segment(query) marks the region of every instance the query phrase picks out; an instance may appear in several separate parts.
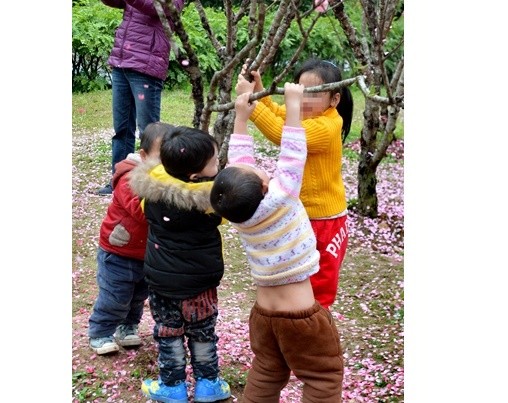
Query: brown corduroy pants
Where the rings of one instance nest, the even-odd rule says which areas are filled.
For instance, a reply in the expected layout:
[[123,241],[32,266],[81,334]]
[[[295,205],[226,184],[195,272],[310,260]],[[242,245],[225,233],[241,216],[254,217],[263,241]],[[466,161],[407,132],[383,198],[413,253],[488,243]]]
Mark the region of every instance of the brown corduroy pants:
[[255,304],[251,310],[249,322],[249,329],[251,349],[255,355],[252,366],[248,375],[242,403],[279,403],[280,393],[288,382],[291,370],[304,385],[302,403],[340,403],[344,370],[339,334],[331,314],[316,301],[313,307],[305,310],[291,312],[266,310]]

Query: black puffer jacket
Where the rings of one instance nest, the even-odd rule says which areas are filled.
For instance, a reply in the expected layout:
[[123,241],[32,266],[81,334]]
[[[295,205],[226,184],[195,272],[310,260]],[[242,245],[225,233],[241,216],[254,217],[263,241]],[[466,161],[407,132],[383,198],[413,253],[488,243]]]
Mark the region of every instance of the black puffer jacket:
[[213,182],[187,183],[174,178],[167,174],[161,164],[155,166],[151,163],[138,165],[131,173],[130,186],[143,201],[145,215],[149,226],[144,268],[149,286],[156,292],[163,296],[178,299],[190,298],[218,285],[224,273],[224,265],[222,251],[222,239],[218,227],[223,219],[212,212],[208,196]]

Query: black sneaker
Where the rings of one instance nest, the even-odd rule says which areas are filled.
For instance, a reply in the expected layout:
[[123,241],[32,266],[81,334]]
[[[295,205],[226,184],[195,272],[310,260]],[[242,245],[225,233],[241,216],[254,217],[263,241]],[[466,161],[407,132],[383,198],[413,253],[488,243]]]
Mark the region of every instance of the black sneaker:
[[102,188],[96,191],[96,194],[99,195],[110,195],[114,192],[113,191],[112,187],[110,183],[109,183]]

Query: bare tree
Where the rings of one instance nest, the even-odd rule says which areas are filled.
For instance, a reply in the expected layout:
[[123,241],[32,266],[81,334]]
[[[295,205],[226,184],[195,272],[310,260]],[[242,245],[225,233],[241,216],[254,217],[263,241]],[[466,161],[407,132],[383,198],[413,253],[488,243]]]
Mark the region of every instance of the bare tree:
[[[398,118],[404,102],[404,71],[403,38],[390,49],[386,46],[394,18],[399,17],[403,10],[403,0],[360,0],[363,13],[363,22],[361,30],[355,29],[345,9],[343,1],[339,0],[330,0],[330,5],[347,38],[361,69],[358,84],[365,96],[364,123],[361,134],[360,141],[361,149],[358,170],[358,213],[364,216],[373,217],[378,216],[378,201],[376,189],[377,181],[376,171],[388,148],[395,138],[394,134]],[[399,53],[401,54],[395,62],[395,70],[389,76],[387,66],[387,62]]]
[[[274,93],[277,85],[297,61],[300,54],[315,23],[320,16],[316,13],[309,28],[304,29],[301,21],[312,12],[312,8],[303,11],[303,1],[287,0],[275,1],[268,5],[262,0],[249,1],[243,0],[235,14],[231,0],[223,0],[227,23],[226,43],[221,43],[209,24],[204,8],[199,0],[193,1],[200,17],[201,23],[210,41],[220,58],[222,68],[215,72],[209,84],[209,90],[205,99],[203,82],[197,57],[191,45],[180,16],[170,0],[154,0],[170,41],[174,43],[173,35],[177,35],[186,54],[189,64],[184,68],[188,74],[192,87],[192,94],[195,106],[193,125],[209,132],[212,112],[218,112],[212,133],[221,145],[220,157],[222,165],[226,163],[227,148],[234,121],[234,105],[231,101],[232,86],[235,76],[247,59],[251,59],[250,69],[257,69],[262,73],[273,61],[276,51],[283,40],[293,20],[297,21],[302,37],[299,47],[295,50],[294,55],[284,69],[274,80],[270,89],[265,95]],[[250,41],[240,49],[238,43],[238,22],[247,17]],[[276,8],[275,15],[268,29],[264,28],[266,12],[269,8]],[[172,32],[164,15],[163,7],[174,22],[174,32]]]
[[[249,59],[249,70],[256,69],[261,73],[273,62],[276,52],[285,37],[292,22],[296,22],[302,39],[282,70],[265,91],[252,95],[251,101],[270,94],[283,94],[283,89],[276,87],[297,62],[316,23],[324,14],[314,12],[316,5],[310,6],[304,0],[279,0],[268,4],[262,0],[247,1],[243,0],[235,13],[231,0],[223,0],[228,29],[222,44],[212,29],[200,0],[193,1],[200,18],[202,26],[221,61],[221,68],[215,72],[209,84],[209,90],[205,97],[203,80],[197,56],[192,47],[180,16],[170,0],[155,0],[155,4],[177,57],[181,51],[175,46],[174,34],[180,39],[188,63],[184,68],[190,79],[195,107],[193,126],[209,132],[212,113],[218,113],[211,132],[221,145],[220,156],[221,164],[225,166],[228,144],[234,121],[234,104],[231,100],[232,86],[235,76],[244,62]],[[356,58],[362,67],[356,77],[341,82],[304,89],[308,92],[317,92],[355,83],[360,87],[366,98],[366,105],[364,113],[365,122],[361,138],[361,158],[358,175],[359,213],[373,217],[377,215],[376,170],[388,147],[393,140],[398,114],[403,105],[403,57],[390,79],[385,66],[387,56],[384,43],[390,31],[390,26],[400,0],[360,0],[364,15],[364,25],[361,37],[353,26],[341,0],[329,1],[331,9],[344,31]],[[240,49],[237,33],[239,23],[244,17],[248,20],[249,41]],[[265,28],[266,11],[272,8],[276,10],[270,26]],[[170,28],[163,10],[169,14],[174,24],[174,33]],[[310,23],[305,29],[302,19],[310,17]]]

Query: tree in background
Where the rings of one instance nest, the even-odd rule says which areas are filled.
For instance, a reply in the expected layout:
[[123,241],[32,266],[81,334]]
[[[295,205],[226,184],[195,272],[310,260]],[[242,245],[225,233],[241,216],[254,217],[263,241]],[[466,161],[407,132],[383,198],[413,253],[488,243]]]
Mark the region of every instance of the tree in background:
[[[161,17],[163,17],[162,6],[168,7],[175,22],[175,30],[188,59],[187,71],[192,85],[192,93],[195,105],[194,125],[204,130],[209,130],[212,112],[219,112],[212,132],[221,145],[221,162],[225,164],[225,157],[234,119],[234,111],[231,96],[233,81],[241,65],[248,58],[252,61],[248,70],[257,69],[261,72],[275,63],[278,51],[292,26],[296,26],[299,36],[291,53],[280,66],[281,70],[273,79],[271,86],[262,93],[254,94],[253,99],[258,99],[268,94],[281,93],[277,86],[287,75],[299,59],[319,18],[327,16],[330,10],[339,22],[354,59],[352,69],[357,76],[338,84],[349,85],[355,82],[365,95],[364,123],[360,140],[361,148],[358,172],[358,213],[364,216],[376,217],[378,213],[377,183],[376,170],[395,137],[394,133],[404,97],[403,73],[404,69],[403,46],[403,21],[397,25],[398,32],[392,33],[393,21],[403,15],[403,0],[364,0],[347,2],[347,8],[342,0],[318,0],[311,4],[307,1],[285,0],[273,2],[267,5],[265,1],[243,1],[235,8],[231,0],[225,0],[222,8],[227,20],[226,32],[221,38],[212,30],[206,11],[199,0],[193,2],[199,15],[202,26],[219,57],[220,63],[210,82],[208,93],[205,100],[202,79],[198,58],[191,44],[184,25],[170,2],[163,0],[154,0],[159,3]],[[239,26],[245,18],[248,22],[245,28],[249,39],[241,44]],[[267,10],[277,8],[269,25],[266,20]],[[167,25],[168,35],[173,35]],[[337,34],[336,38],[338,42],[341,36]]]
[[[403,15],[403,0],[361,0],[353,2],[361,5],[362,17],[361,27],[355,27],[351,21],[351,12],[347,11],[343,1],[337,0],[330,0],[330,5],[346,36],[357,62],[355,69],[360,75],[358,83],[365,96],[364,122],[360,139],[361,150],[358,171],[358,213],[364,216],[377,217],[378,211],[378,200],[376,190],[377,181],[376,172],[378,165],[385,156],[389,145],[395,140],[395,131],[398,117],[404,104],[404,75],[403,32],[392,35],[394,27],[399,30],[403,30],[402,20],[395,24]],[[351,7],[347,10],[355,10]]]
[[[315,87],[305,91],[321,91],[346,85],[358,85],[365,97],[364,121],[360,140],[361,148],[358,172],[358,201],[351,203],[360,215],[377,217],[376,171],[389,146],[395,139],[395,132],[404,97],[403,74],[403,0],[295,0],[265,1],[259,0],[189,1],[180,15],[169,0],[153,0],[173,49],[168,80],[174,85],[188,80],[191,84],[194,107],[193,126],[212,133],[221,145],[220,158],[224,166],[234,119],[234,103],[230,100],[234,83],[243,63],[250,58],[250,69],[257,69],[273,82],[263,93],[253,94],[252,99],[258,99],[269,94],[283,94],[283,89],[276,86],[288,79],[297,62],[313,56],[332,61],[340,66],[345,78],[342,82]],[[73,6],[73,91],[86,91],[103,88],[108,82],[107,58],[116,23],[121,20],[121,15],[103,15],[107,8],[91,0],[78,0]],[[174,33],[170,29],[162,8],[168,9],[175,24]]]
[[[242,1],[238,7],[233,7],[232,1],[224,0],[223,12],[226,16],[226,31],[219,34],[212,29],[207,11],[199,0],[192,2],[199,16],[201,25],[219,60],[220,64],[211,78],[206,98],[204,94],[203,76],[198,57],[193,47],[185,25],[171,2],[163,0],[155,0],[160,16],[164,20],[163,6],[168,9],[175,26],[174,33],[170,31],[169,24],[165,24],[167,33],[174,44],[177,35],[187,61],[185,68],[190,78],[195,109],[193,124],[203,130],[208,131],[211,121],[212,112],[218,112],[213,128],[213,134],[221,146],[220,156],[222,164],[226,163],[227,148],[234,121],[234,103],[230,101],[235,78],[246,59],[254,60],[250,67],[262,72],[273,64],[278,50],[293,22],[297,24],[300,35],[299,44],[290,59],[286,61],[281,73],[274,78],[270,90],[263,94],[257,94],[257,99],[269,93],[274,93],[277,85],[294,65],[305,46],[310,32],[321,15],[316,14],[311,18],[309,26],[305,27],[302,21],[313,12],[312,6],[304,7],[304,1],[283,0],[266,5],[265,1]],[[269,25],[266,20],[267,10],[275,10]]]

